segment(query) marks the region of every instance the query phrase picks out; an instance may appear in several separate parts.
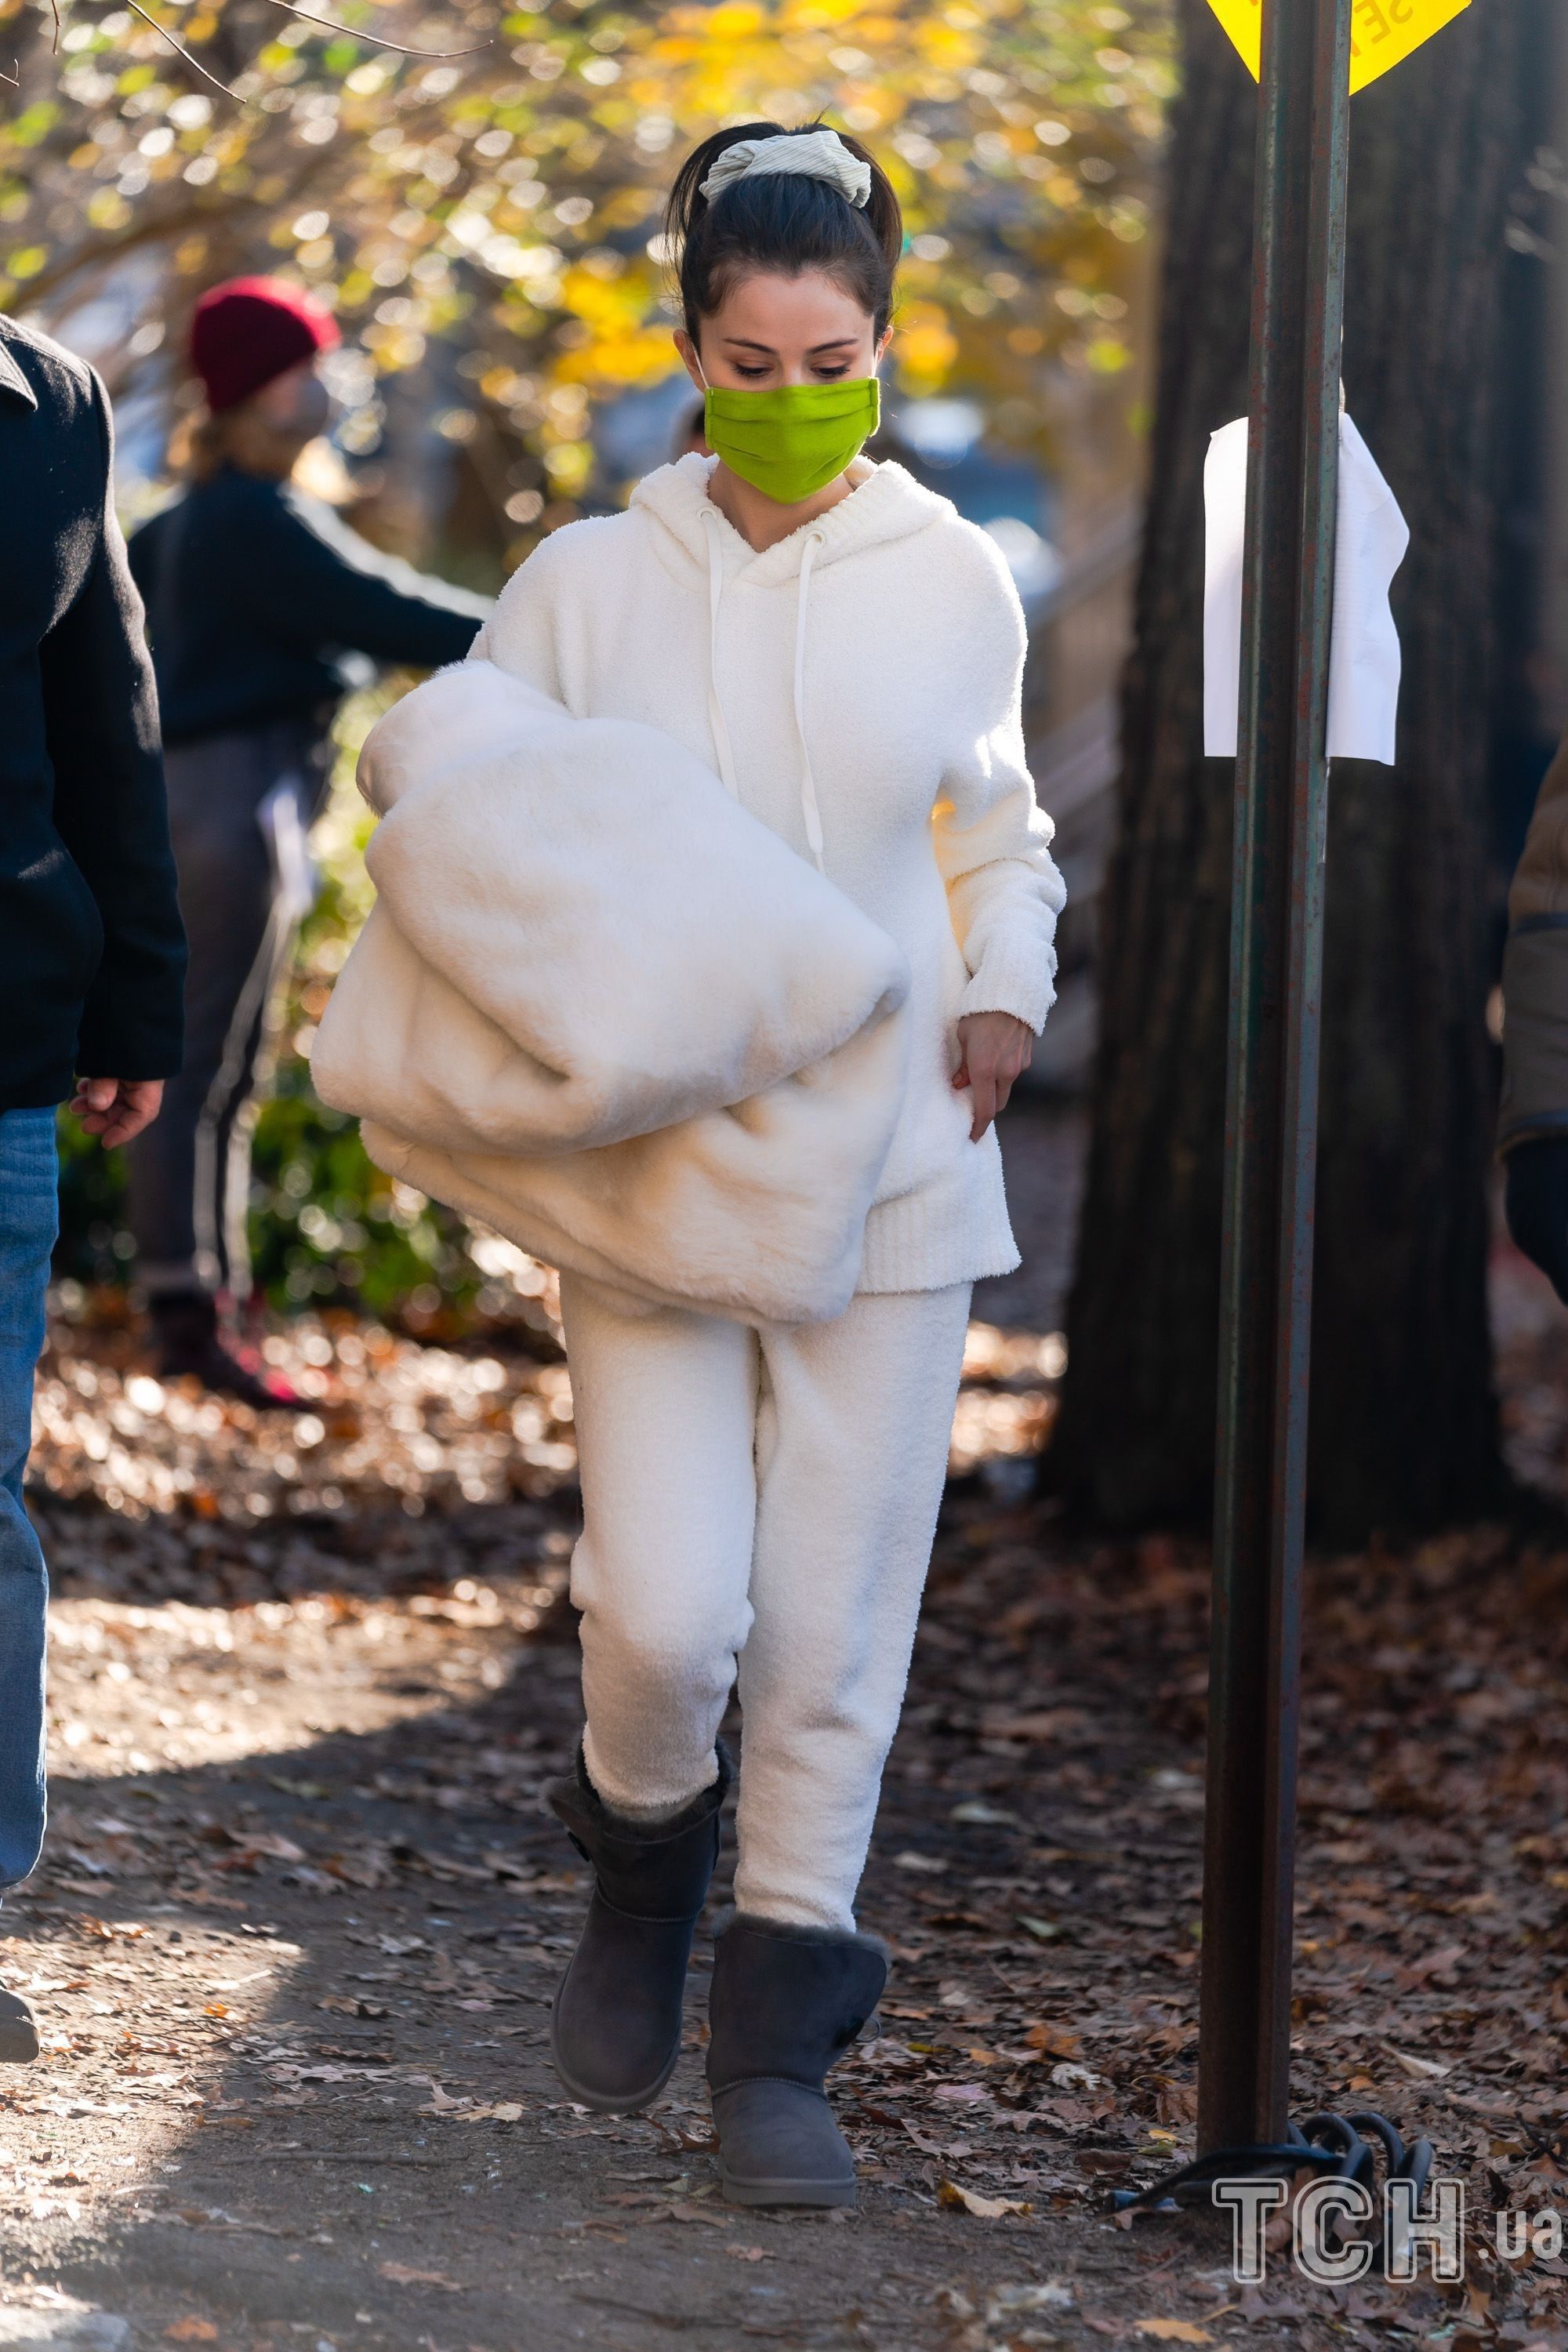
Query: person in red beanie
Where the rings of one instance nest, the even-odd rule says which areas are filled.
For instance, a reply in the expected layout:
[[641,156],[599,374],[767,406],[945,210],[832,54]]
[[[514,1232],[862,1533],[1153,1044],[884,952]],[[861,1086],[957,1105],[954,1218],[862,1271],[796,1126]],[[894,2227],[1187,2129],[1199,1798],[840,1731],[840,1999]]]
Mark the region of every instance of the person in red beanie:
[[190,340],[191,368],[202,383],[209,415],[223,415],[282,377],[301,370],[300,383],[312,379],[311,365],[320,353],[336,348],[342,339],[333,319],[303,291],[279,279],[242,277],[210,289],[199,301],[194,313]]
[[375,551],[292,479],[298,458],[328,422],[331,403],[318,363],[340,339],[333,320],[300,289],[279,280],[247,277],[213,288],[195,311],[189,355],[206,404],[194,432],[186,490],[133,535],[130,564],[145,603],[160,701],[181,905],[190,939],[184,1067],[167,1089],[162,1121],[131,1151],[129,1215],[163,1377],[194,1372],[208,1387],[263,1407],[298,1402],[281,1383],[267,1378],[234,1328],[252,1289],[246,1237],[250,1135],[271,1045],[276,992],[312,889],[304,843],[330,780],[331,720],[354,656],[426,668],[464,656],[489,604]]

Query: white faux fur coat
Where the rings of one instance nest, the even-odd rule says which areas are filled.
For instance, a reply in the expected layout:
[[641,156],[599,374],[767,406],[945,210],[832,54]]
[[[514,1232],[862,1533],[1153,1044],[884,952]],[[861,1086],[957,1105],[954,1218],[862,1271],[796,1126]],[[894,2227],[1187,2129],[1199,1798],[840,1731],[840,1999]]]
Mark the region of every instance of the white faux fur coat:
[[545,695],[480,659],[438,674],[390,710],[363,747],[360,785],[383,817],[366,857],[379,898],[337,984],[312,1051],[313,1081],[323,1100],[360,1115],[369,1155],[386,1171],[504,1233],[541,1257],[645,1302],[698,1306],[749,1319],[790,1322],[837,1317],[857,1286],[865,1221],[902,1099],[908,974],[898,948],[839,891],[736,804],[706,766],[655,729],[617,720],[575,720]]
[[630,719],[661,730],[721,777],[742,807],[824,872],[900,948],[910,970],[908,1083],[866,1228],[858,1288],[873,1292],[937,1289],[1016,1266],[995,1130],[971,1143],[972,1101],[952,1089],[958,1019],[970,1012],[1005,1011],[1039,1031],[1054,997],[1056,922],[1065,894],[1026,764],[1019,703],[1026,636],[1019,603],[995,543],[897,465],[856,461],[853,492],[805,530],[757,554],[707,497],[711,460],[691,455],[644,479],[626,512],[566,526],[545,540],[510,582],[474,652],[558,699],[579,718]]

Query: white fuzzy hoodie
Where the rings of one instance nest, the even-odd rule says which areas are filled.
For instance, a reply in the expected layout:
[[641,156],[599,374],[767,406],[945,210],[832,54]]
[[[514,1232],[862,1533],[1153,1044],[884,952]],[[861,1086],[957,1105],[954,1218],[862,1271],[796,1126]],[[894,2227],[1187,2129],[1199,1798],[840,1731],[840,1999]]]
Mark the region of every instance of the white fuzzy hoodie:
[[646,478],[625,513],[568,526],[547,539],[510,581],[473,652],[558,700],[577,718],[634,719],[663,731],[717,771],[742,805],[809,859],[899,945],[910,967],[910,1061],[905,1097],[867,1228],[859,1288],[872,1293],[933,1289],[1010,1270],[1016,1264],[994,1131],[970,1142],[971,1101],[952,1090],[957,1020],[968,1012],[1005,1011],[1038,1031],[1054,999],[1054,928],[1065,894],[1025,761],[1019,698],[1026,635],[1017,597],[994,542],[896,465],[857,461],[854,491],[816,522],[759,555],[707,497],[711,461],[691,455]]

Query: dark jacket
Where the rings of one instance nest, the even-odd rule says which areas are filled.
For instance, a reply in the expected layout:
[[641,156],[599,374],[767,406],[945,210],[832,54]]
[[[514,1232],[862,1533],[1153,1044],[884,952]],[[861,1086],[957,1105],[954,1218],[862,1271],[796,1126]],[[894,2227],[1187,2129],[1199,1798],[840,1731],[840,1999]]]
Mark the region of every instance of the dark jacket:
[[1510,928],[1503,965],[1504,1025],[1504,1076],[1499,1142],[1504,1154],[1529,1139],[1568,1136],[1568,742],[1565,738],[1541,786],[1532,820],[1509,898]]
[[327,507],[289,485],[224,467],[149,520],[132,539],[130,562],[146,604],[166,743],[175,744],[285,720],[310,721],[337,699],[352,678],[341,657],[350,652],[428,669],[463,658],[489,607],[489,601],[424,575],[372,548]]
[[1506,1161],[1505,1199],[1508,1226],[1516,1244],[1547,1274],[1562,1297],[1568,1302],[1568,741],[1565,738],[1541,786],[1533,816],[1509,898],[1510,929],[1502,963],[1504,1075],[1498,1145]]
[[110,500],[111,426],[104,390],[89,367],[47,339],[0,317],[0,478],[4,498],[0,573],[0,1110],[46,1107],[69,1095],[76,1074],[144,1079],[172,1076],[180,1066],[184,950],[168,833],[153,680],[144,648],[142,613]]

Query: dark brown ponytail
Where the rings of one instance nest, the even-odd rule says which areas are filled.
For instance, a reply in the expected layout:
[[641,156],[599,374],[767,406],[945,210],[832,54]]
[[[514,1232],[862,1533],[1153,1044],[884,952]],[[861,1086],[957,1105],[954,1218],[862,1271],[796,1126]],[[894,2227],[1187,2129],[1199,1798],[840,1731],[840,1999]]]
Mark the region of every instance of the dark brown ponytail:
[[734,180],[710,204],[700,186],[723,152],[742,141],[793,135],[784,124],[763,121],[730,127],[710,137],[687,158],[675,181],[666,212],[667,235],[679,258],[679,280],[685,326],[695,341],[702,320],[715,311],[738,276],[757,270],[792,276],[818,269],[835,278],[872,317],[879,338],[890,321],[895,277],[904,241],[900,206],[888,177],[867,150],[847,133],[836,133],[848,152],[869,165],[872,182],[865,207],[856,205],[830,183],[795,173],[763,173]]

